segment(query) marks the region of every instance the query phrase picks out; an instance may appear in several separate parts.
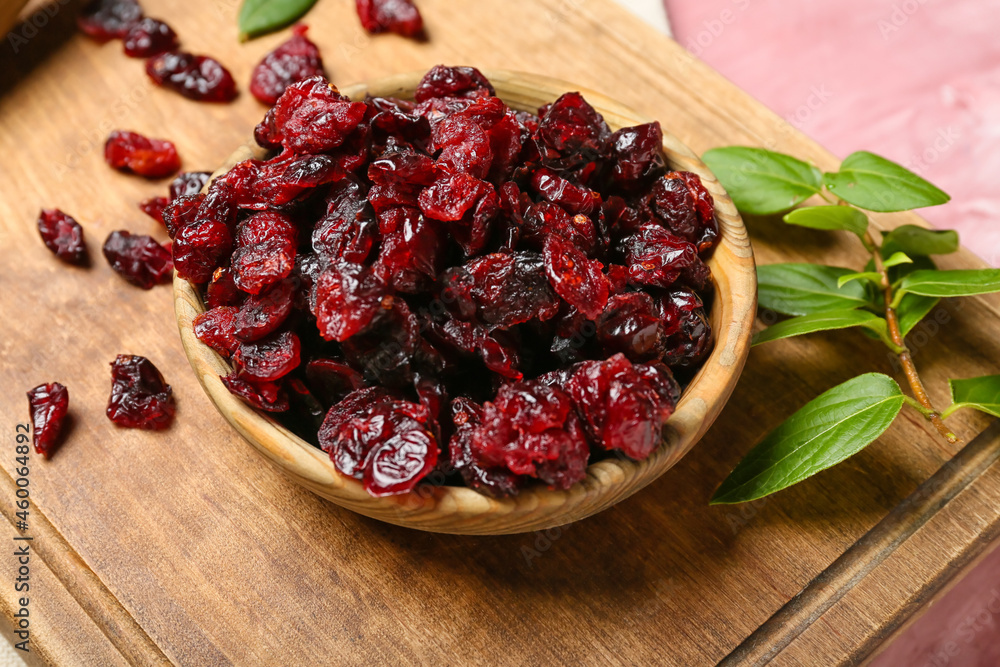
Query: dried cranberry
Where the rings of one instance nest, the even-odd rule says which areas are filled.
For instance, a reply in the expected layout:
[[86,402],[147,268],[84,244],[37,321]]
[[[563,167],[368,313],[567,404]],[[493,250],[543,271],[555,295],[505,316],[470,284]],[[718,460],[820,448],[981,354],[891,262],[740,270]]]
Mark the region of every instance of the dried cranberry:
[[493,185],[464,173],[460,172],[452,176],[444,178],[422,192],[418,200],[422,211],[430,218],[451,223],[448,227],[451,234],[468,256],[473,256],[481,251],[489,239],[492,224],[499,211],[499,200]]
[[171,238],[175,238],[180,229],[195,224],[198,220],[198,213],[206,195],[198,194],[191,195],[184,195],[170,201],[163,209],[161,213],[162,220]]
[[352,178],[346,178],[332,185],[327,198],[327,211],[325,216],[318,221],[312,235],[312,247],[318,255],[329,261],[340,261],[357,264],[364,263],[371,251],[378,235],[378,227],[368,208],[364,186],[358,181]]
[[[616,355],[604,361],[587,361],[576,366],[563,388],[571,397],[592,442],[606,450],[620,450],[633,459],[640,460],[647,458],[660,444],[663,423],[672,414],[676,403],[675,392],[677,386],[668,369],[634,366],[623,355]],[[656,374],[656,384],[649,381],[645,374]]]
[[270,126],[261,131],[260,125],[254,136],[265,137],[266,144],[279,145],[296,154],[316,154],[325,152],[343,145],[364,119],[368,107],[362,102],[352,102],[322,77],[317,76],[290,85],[281,96],[262,124]]
[[706,251],[715,245],[719,236],[719,227],[714,215],[714,200],[697,176],[688,172],[670,172],[653,183],[649,198],[651,207],[660,221],[676,235],[695,244],[699,251]]
[[101,42],[124,38],[132,27],[142,19],[143,12],[136,0],[92,0],[82,10],[77,19],[78,26],[87,35]]
[[209,172],[182,172],[174,178],[169,187],[169,200],[173,201],[183,196],[200,194],[207,183],[211,175]]
[[195,283],[204,283],[209,281],[227,253],[231,251],[233,240],[229,228],[223,223],[214,219],[206,219],[181,228],[176,234],[172,249],[175,266],[180,277]]
[[42,209],[37,222],[39,232],[46,247],[60,259],[68,263],[81,265],[87,263],[88,256],[82,227],[75,219],[58,209]]
[[560,206],[572,215],[580,214],[588,216],[599,210],[602,203],[600,194],[583,186],[575,184],[568,180],[561,177],[554,172],[545,168],[535,171],[531,183],[533,189],[543,198]]
[[192,100],[212,102],[229,102],[237,96],[235,81],[229,71],[212,57],[191,54],[183,51],[170,51],[149,59],[146,64],[146,72],[156,85],[170,89]]
[[379,226],[382,233],[382,244],[378,258],[373,267],[375,274],[384,282],[397,291],[413,294],[427,291],[442,268],[447,235],[444,226],[438,221],[423,217],[417,209],[399,207],[383,212],[379,217]]
[[285,412],[289,410],[289,405],[286,393],[280,385],[274,382],[257,380],[251,377],[234,372],[226,376],[221,376],[220,379],[230,392],[242,398],[254,407],[270,412]]
[[147,199],[139,203],[139,208],[146,214],[155,220],[165,225],[163,214],[164,210],[169,203],[167,198],[158,196]]
[[599,261],[589,259],[571,243],[553,234],[546,240],[544,254],[546,273],[553,288],[558,295],[590,319],[596,319],[602,312],[607,304],[610,292],[610,284],[607,278],[602,272],[602,265]]
[[149,178],[160,178],[168,176],[178,170],[181,164],[176,148],[172,142],[160,139],[151,139],[134,132],[116,130],[111,133],[105,145],[105,160],[112,168],[125,172],[131,172]]
[[471,488],[494,497],[506,497],[516,494],[523,485],[522,478],[503,467],[482,467],[472,453],[472,436],[481,423],[484,409],[467,398],[459,397],[452,402],[452,418],[454,430],[449,446],[452,466],[461,474],[466,484]]
[[285,279],[273,285],[258,295],[252,295],[242,303],[235,318],[234,331],[236,338],[243,341],[255,341],[273,332],[284,323],[292,311],[294,295],[297,286],[293,279]]
[[578,92],[570,92],[565,94],[548,107],[542,116],[537,131],[540,143],[560,156],[571,154],[580,154],[584,156],[602,156],[612,133],[603,118]]
[[219,267],[213,274],[210,282],[205,289],[205,303],[210,309],[222,306],[240,306],[247,295],[237,287],[233,279],[231,270],[227,267]]
[[132,27],[124,37],[124,51],[127,56],[139,58],[147,58],[176,49],[179,45],[178,37],[170,26],[159,20],[146,17]]
[[658,122],[624,128],[612,134],[610,142],[611,183],[622,192],[635,192],[647,185],[650,179],[663,172],[664,167],[662,130]]
[[68,412],[69,396],[67,388],[58,382],[38,385],[27,392],[33,430],[33,443],[35,451],[46,459],[50,458],[55,448],[64,422]]
[[560,389],[537,382],[518,382],[501,387],[494,402],[483,405],[482,423],[471,434],[470,453],[479,466],[486,468],[502,467],[516,474],[539,478],[553,488],[566,489],[585,478],[589,449],[581,424],[569,396]]
[[597,246],[597,235],[593,222],[585,215],[570,216],[562,207],[546,201],[530,205],[523,215],[522,239],[539,250],[543,249],[547,238],[552,237],[560,237],[571,243],[585,253],[592,253]]
[[[542,320],[552,319],[558,311],[559,301],[545,274],[544,260],[540,254],[526,252],[489,254],[476,259],[462,267],[450,270],[444,274],[445,287],[450,289],[455,298],[466,292],[474,308],[485,323],[498,327],[507,328],[536,318]],[[467,290],[461,286],[467,280],[471,287]]]
[[320,334],[327,340],[344,341],[365,328],[388,300],[391,308],[391,298],[384,283],[367,268],[357,265],[344,263],[331,265],[319,277],[314,287],[314,310]]
[[663,324],[652,298],[648,294],[641,292],[632,292],[611,297],[604,312],[597,322],[597,339],[606,354],[622,353],[632,361],[646,361],[660,358],[664,351],[665,345]]
[[396,33],[405,37],[415,37],[423,32],[423,22],[420,12],[411,0],[356,0],[356,9],[364,29],[371,33],[375,34],[387,31]]
[[[638,233],[623,240],[622,247],[629,273],[630,281],[635,285],[646,285],[664,288],[670,287],[684,272],[702,264],[695,246],[681,238],[673,235],[658,225],[648,224],[642,226]],[[701,272],[694,274],[700,276]]]
[[219,306],[211,309],[196,316],[193,322],[193,330],[196,336],[201,342],[210,347],[223,356],[229,358],[239,346],[241,341],[235,337],[235,321],[239,309],[231,306]]
[[314,359],[306,365],[306,379],[313,392],[328,404],[332,404],[338,402],[351,392],[362,388],[364,384],[362,376],[346,363],[332,359]]
[[102,248],[102,252],[114,271],[133,284],[147,290],[158,284],[169,282],[174,269],[170,251],[151,237],[143,235],[133,235],[126,231],[114,231],[109,235]]
[[288,276],[293,269],[297,245],[297,227],[289,217],[275,212],[264,212],[253,215],[241,224],[236,236],[236,249],[232,257],[232,268],[236,285],[241,289],[251,294],[258,294],[266,287]]
[[293,27],[293,36],[266,56],[254,69],[251,76],[250,91],[259,101],[272,106],[289,85],[316,76],[325,76],[322,60],[317,46],[305,36],[308,29],[305,25],[300,24]]
[[663,358],[664,362],[671,366],[689,367],[701,362],[707,355],[710,349],[712,340],[712,330],[705,313],[702,301],[698,295],[689,289],[681,288],[672,291],[664,298],[660,300],[659,308],[661,312],[667,339],[665,344],[666,352]]
[[486,77],[477,69],[473,67],[450,67],[442,65],[436,65],[424,75],[416,89],[414,99],[418,104],[432,98],[455,97],[466,97],[495,96],[495,89]]
[[112,365],[112,386],[107,411],[107,417],[118,426],[151,430],[162,430],[168,428],[172,422],[176,410],[170,385],[166,384],[161,373],[147,358],[140,356],[118,355]]
[[259,381],[275,381],[288,374],[300,364],[300,340],[294,333],[285,331],[251,343],[242,343],[233,355],[233,361],[244,375]]

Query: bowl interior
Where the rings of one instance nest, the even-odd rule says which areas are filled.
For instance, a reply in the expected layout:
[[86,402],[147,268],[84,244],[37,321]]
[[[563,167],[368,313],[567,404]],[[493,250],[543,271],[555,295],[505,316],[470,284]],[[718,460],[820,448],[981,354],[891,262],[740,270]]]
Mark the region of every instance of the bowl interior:
[[[708,262],[716,285],[710,316],[716,347],[685,391],[664,431],[664,444],[647,459],[640,462],[614,457],[590,464],[586,479],[564,492],[534,486],[509,499],[492,499],[465,487],[423,485],[408,495],[373,499],[357,480],[338,474],[328,456],[265,414],[256,411],[228,391],[218,377],[232,371],[225,360],[194,337],[191,320],[205,309],[197,289],[186,281],[174,276],[175,307],[182,343],[201,384],[220,412],[254,447],[301,485],[344,507],[387,522],[429,531],[468,534],[502,534],[538,530],[568,523],[599,512],[638,491],[676,463],[697,442],[718,415],[733,390],[748,353],[756,302],[756,275],[751,247],[743,223],[730,199],[708,168],[681,142],[664,128],[664,155],[672,168],[698,173],[713,196],[721,231],[721,242]],[[558,80],[531,74],[501,71],[485,71],[500,97],[514,109],[534,111],[569,91],[580,91],[614,129],[652,121],[606,96]],[[423,73],[409,73],[341,89],[355,100],[367,95],[410,99]],[[252,140],[238,149],[216,173],[222,173],[243,160],[265,156]]]

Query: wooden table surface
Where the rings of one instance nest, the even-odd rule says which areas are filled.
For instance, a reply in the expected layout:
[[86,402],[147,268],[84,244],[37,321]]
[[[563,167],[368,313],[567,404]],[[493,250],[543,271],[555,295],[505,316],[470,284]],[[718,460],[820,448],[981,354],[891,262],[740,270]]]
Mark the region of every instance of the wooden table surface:
[[[420,533],[364,519],[301,490],[273,469],[226,425],[198,386],[179,345],[168,285],[146,292],[123,283],[100,258],[100,242],[114,228],[163,235],[134,205],[164,187],[113,172],[103,164],[100,148],[110,129],[125,128],[175,140],[188,168],[213,169],[243,140],[265,110],[246,92],[231,106],[199,105],[151,86],[140,62],[124,58],[117,43],[97,45],[73,32],[75,2],[62,0],[33,16],[40,29],[15,28],[26,40],[0,46],[0,316],[1,509],[7,540],[15,536],[14,425],[27,420],[24,390],[55,379],[69,386],[74,420],[66,442],[51,461],[31,464],[31,659],[58,664],[617,664],[833,664],[861,662],[981,552],[1000,531],[999,428],[978,414],[960,414],[953,422],[963,444],[946,445],[910,413],[861,455],[790,490],[746,506],[708,507],[710,493],[755,441],[810,398],[861,369],[894,372],[884,349],[862,336],[840,333],[772,344],[754,351],[734,397],[707,437],[683,461],[645,491],[591,519],[542,534],[474,538]],[[836,159],[610,0],[420,0],[430,35],[427,43],[364,35],[348,0],[322,0],[307,17],[334,80],[343,84],[444,62],[540,72],[605,92],[660,121],[698,152],[725,144],[761,145],[793,153],[830,168]],[[1000,373],[1000,300],[994,297],[945,303],[910,339],[934,400],[946,403],[946,378]],[[212,54],[228,65],[244,88],[252,67],[287,32],[240,45],[236,39],[236,0],[143,0],[148,14],[169,20],[190,50]],[[120,352],[151,357],[174,386],[179,408],[175,426],[161,434],[117,429],[104,417],[110,362]],[[863,265],[861,248],[850,239],[750,220],[759,262],[823,258],[849,266]],[[41,207],[63,207],[85,226],[94,266],[80,270],[57,263],[38,240],[34,220]],[[17,607],[13,556],[0,556],[0,607],[9,620]],[[951,268],[981,265],[964,251],[941,262]],[[887,227],[920,221],[910,214],[877,217]]]

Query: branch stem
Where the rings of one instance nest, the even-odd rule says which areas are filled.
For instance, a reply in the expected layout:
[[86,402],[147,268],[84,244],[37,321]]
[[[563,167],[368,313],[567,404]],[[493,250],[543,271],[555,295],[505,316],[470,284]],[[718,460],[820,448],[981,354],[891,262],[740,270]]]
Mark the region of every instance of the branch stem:
[[881,276],[881,288],[883,292],[885,304],[885,314],[890,338],[899,350],[893,350],[897,354],[905,376],[921,412],[927,420],[931,422],[942,436],[950,443],[955,444],[960,440],[944,423],[940,414],[931,402],[902,335],[896,311],[894,291],[881,255],[880,249],[869,231],[864,238],[865,245],[870,248],[876,270]]

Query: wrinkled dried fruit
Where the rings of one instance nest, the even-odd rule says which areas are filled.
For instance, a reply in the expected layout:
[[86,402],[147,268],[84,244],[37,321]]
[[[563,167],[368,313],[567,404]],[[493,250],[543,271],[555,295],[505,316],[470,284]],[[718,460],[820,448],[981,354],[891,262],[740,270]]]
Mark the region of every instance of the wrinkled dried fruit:
[[119,355],[112,364],[112,387],[106,414],[117,426],[150,430],[162,430],[168,428],[172,422],[176,410],[170,385],[166,384],[161,372],[146,358],[141,356]]
[[102,42],[114,39],[122,39],[128,34],[129,30],[143,18],[143,12],[136,0],[92,0],[82,10],[77,19],[78,27],[87,35]]
[[387,31],[396,33],[406,37],[415,37],[423,31],[423,22],[419,11],[411,0],[356,0],[356,8],[363,27],[369,32],[375,34]]
[[69,396],[67,388],[60,383],[56,382],[37,386],[27,392],[33,430],[33,443],[35,451],[46,459],[50,458],[58,441],[61,429],[68,412]]
[[169,282],[172,276],[173,264],[170,251],[150,237],[143,235],[133,235],[126,231],[113,231],[102,246],[102,252],[114,271],[133,284],[147,290],[158,284]]
[[158,196],[147,199],[139,203],[139,208],[146,214],[155,220],[165,225],[163,215],[163,211],[170,202],[167,198]]
[[40,214],[37,223],[40,234],[45,245],[51,251],[61,260],[73,264],[87,264],[88,256],[82,227],[75,219],[58,209],[43,209]]
[[151,139],[134,132],[116,130],[111,133],[105,144],[105,160],[112,168],[125,172],[131,172],[149,178],[162,178],[174,173],[180,168],[181,164],[176,148],[172,142],[160,139]]
[[124,51],[127,56],[139,58],[147,58],[176,49],[179,45],[178,37],[170,26],[159,20],[147,17],[143,19],[132,27],[124,37]]
[[318,47],[305,36],[308,29],[305,25],[300,24],[293,27],[293,36],[266,56],[255,68],[251,76],[250,91],[260,101],[269,105],[275,104],[282,93],[291,85],[314,76],[326,76]]
[[156,85],[175,91],[183,96],[196,101],[219,102],[229,102],[237,96],[235,81],[229,71],[220,63],[211,57],[196,55],[181,51],[170,51],[149,59],[146,64],[146,72]]
[[169,199],[171,202],[183,196],[194,195],[199,194],[207,183],[211,175],[210,172],[182,172],[174,178],[169,187]]
[[[641,461],[656,450],[681,393],[673,372],[690,379],[711,348],[712,337],[701,295],[714,285],[704,259],[719,240],[712,197],[695,174],[668,171],[658,122],[613,131],[580,93],[568,93],[534,113],[510,109],[476,68],[436,66],[422,78],[413,101],[381,96],[352,102],[320,75],[298,80],[320,66],[318,53],[299,31],[261,64],[255,74],[254,93],[276,101],[255,130],[255,138],[271,155],[237,164],[202,193],[203,178],[177,177],[164,213],[179,275],[202,285],[208,310],[195,324],[199,339],[231,357],[234,371],[221,379],[232,392],[259,409],[280,412],[291,429],[307,436],[321,419],[317,439],[340,473],[360,481],[373,496],[405,493],[420,483],[458,480],[485,494],[503,498],[535,484],[565,490],[585,478],[590,457],[609,450]],[[359,11],[377,19],[378,9],[412,7],[398,2],[358,2]]]

